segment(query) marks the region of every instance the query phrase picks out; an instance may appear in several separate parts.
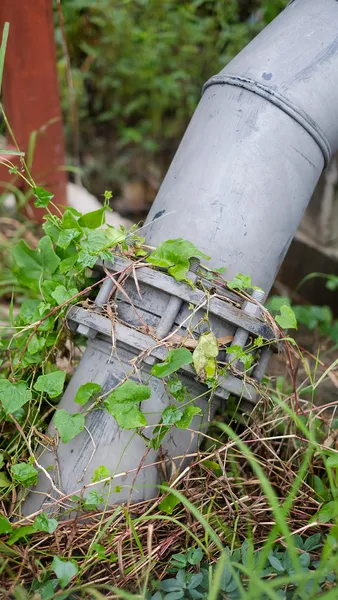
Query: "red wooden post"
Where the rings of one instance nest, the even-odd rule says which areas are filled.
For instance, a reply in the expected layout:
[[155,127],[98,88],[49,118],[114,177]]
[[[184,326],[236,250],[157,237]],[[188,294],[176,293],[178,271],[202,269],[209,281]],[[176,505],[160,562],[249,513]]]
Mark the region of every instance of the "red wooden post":
[[[52,6],[52,0],[36,0],[29,2],[22,0],[0,0],[0,32],[6,21],[10,23],[10,27],[3,78],[3,102],[8,120],[21,150],[27,151],[30,136],[33,131],[38,131],[33,158],[32,174],[36,184],[44,186],[55,195],[54,200],[56,204],[66,205],[66,172],[59,169],[65,164],[64,140],[57,75]],[[32,217],[40,219],[44,211],[35,208],[32,201],[28,209]],[[11,180],[7,169],[0,165],[0,181]],[[12,146],[11,139],[7,143]]]

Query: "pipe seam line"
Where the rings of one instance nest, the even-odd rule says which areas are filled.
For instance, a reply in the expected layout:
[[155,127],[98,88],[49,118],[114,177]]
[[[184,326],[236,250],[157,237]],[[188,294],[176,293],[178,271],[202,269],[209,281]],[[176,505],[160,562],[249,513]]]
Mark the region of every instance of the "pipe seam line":
[[216,85],[231,85],[245,89],[265,99],[287,114],[307,131],[315,141],[323,154],[325,168],[329,164],[332,154],[330,143],[324,133],[318,125],[308,114],[287,98],[269,87],[262,84],[253,79],[237,75],[224,74],[212,76],[204,85],[202,89],[202,96],[209,87]]

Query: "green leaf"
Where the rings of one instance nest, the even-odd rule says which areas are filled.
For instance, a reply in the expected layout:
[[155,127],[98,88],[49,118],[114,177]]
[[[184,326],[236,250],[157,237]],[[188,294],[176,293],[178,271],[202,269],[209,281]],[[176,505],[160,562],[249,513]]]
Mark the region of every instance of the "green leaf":
[[175,372],[180,369],[184,365],[191,364],[193,360],[193,355],[186,348],[170,349],[164,362],[153,365],[150,372],[156,377],[162,378],[167,376]]
[[4,456],[2,452],[0,454],[0,470],[4,465]]
[[60,435],[61,439],[63,443],[67,443],[71,440],[83,430],[85,425],[85,419],[84,415],[79,413],[71,414],[63,409],[61,409],[56,411],[54,418],[54,424],[58,431]]
[[53,220],[48,220],[43,224],[42,228],[45,234],[49,236],[52,240],[54,242],[56,242],[58,238],[61,226],[61,220],[54,216],[53,215]]
[[278,558],[273,555],[270,555],[268,558],[269,562],[275,571],[280,572],[284,572],[284,568],[281,562]]
[[310,305],[308,306],[296,306],[293,308],[296,320],[300,323],[304,324],[308,329],[312,330],[316,329],[319,325],[325,324],[330,325],[332,321],[332,314],[331,309],[327,306],[320,306]]
[[37,533],[34,527],[29,525],[27,526],[23,526],[16,529],[13,532],[8,539],[7,544],[10,546],[14,544],[19,540],[33,534],[33,533]]
[[60,262],[60,258],[55,254],[50,237],[44,236],[39,241],[37,249],[33,250],[28,247],[26,243],[22,240],[17,244],[13,251],[15,266],[14,268],[17,273],[20,282],[34,290],[39,291],[39,283],[42,276],[51,275],[54,273]]
[[[171,598],[171,600],[179,600],[179,598],[183,598],[184,597],[184,593],[182,590],[182,584],[175,578],[176,579],[173,578],[169,579],[165,579],[161,581],[160,586],[161,590],[165,591],[166,592],[177,592],[183,594],[181,595],[176,597],[175,599]],[[166,597],[167,599],[167,594]]]
[[9,487],[11,485],[11,481],[9,480],[7,476],[4,472],[0,472],[0,489]]
[[45,188],[41,187],[33,187],[32,190],[34,195],[36,199],[34,203],[36,207],[41,208],[47,208],[50,201],[53,199],[54,195],[46,190]]
[[81,269],[86,268],[93,268],[95,265],[97,261],[97,256],[89,253],[87,250],[81,250],[78,255],[77,262],[77,263]]
[[60,231],[57,239],[56,244],[59,247],[63,249],[67,249],[71,242],[77,238],[81,236],[81,232],[78,231],[80,230],[73,228],[75,229],[64,229]]
[[84,500],[83,506],[88,509],[94,509],[98,506],[103,503],[104,499],[103,497],[98,494],[97,490],[93,489],[95,490],[90,490]]
[[77,563],[73,560],[68,561],[60,559],[58,556],[54,556],[51,566],[52,571],[54,572],[59,582],[61,588],[65,588],[69,583],[74,576],[78,574],[78,567]]
[[110,475],[110,470],[106,466],[102,465],[95,469],[93,474],[92,481],[93,483],[98,482],[109,477]]
[[331,467],[338,467],[338,453],[334,453],[329,456],[326,462],[327,465]]
[[118,229],[114,227],[109,225],[110,226],[107,226],[105,230],[104,229],[108,241],[109,247],[110,248],[111,248],[125,241],[126,237],[126,236],[125,232]]
[[18,322],[25,324],[32,324],[34,321],[34,316],[41,301],[33,299],[28,299],[23,302],[20,308],[18,315]]
[[194,416],[201,413],[201,409],[197,407],[193,406],[187,406],[184,410],[183,414],[181,419],[175,423],[176,427],[183,429],[189,427]]
[[226,353],[230,355],[231,355],[231,363],[235,360],[240,360],[243,364],[245,368],[246,369],[250,368],[252,364],[254,359],[253,355],[245,351],[241,346],[237,345],[233,345],[226,348],[225,349]]
[[214,377],[217,365],[215,359],[218,355],[219,351],[216,336],[211,332],[209,332],[200,336],[198,343],[193,353],[193,362],[195,370],[199,378],[203,380]]
[[59,266],[59,273],[62,274],[66,273],[72,269],[78,259],[78,255],[79,254],[75,253],[71,256],[66,258],[67,259],[62,260]]
[[170,275],[171,275],[178,281],[190,281],[185,277],[190,268],[190,259],[194,257],[197,258],[199,257],[208,260],[211,258],[199,251],[195,245],[188,241],[181,238],[172,240],[169,240],[161,244],[146,260],[155,266],[167,268]]
[[36,250],[31,250],[22,239],[15,247],[13,251],[13,256],[15,264],[14,268],[17,273],[19,281],[31,288],[38,290],[39,285],[39,281],[43,271],[40,262],[38,254]]
[[326,284],[326,288],[330,290],[330,291],[334,291],[338,289],[338,276],[333,274],[328,276]]
[[324,504],[317,514],[316,516],[316,520],[317,520],[321,523],[326,523],[334,519],[338,516],[338,502],[336,501],[331,501],[329,502]]
[[49,274],[53,274],[57,268],[60,262],[60,258],[56,254],[53,248],[51,240],[48,236],[44,236],[39,241],[37,250],[38,254],[38,258],[44,272]]
[[137,384],[133,380],[128,380],[121,385],[105,399],[104,404],[108,411],[117,421],[123,429],[132,429],[147,425],[147,422],[145,417],[139,409],[137,405],[151,397],[151,390],[148,386]]
[[188,562],[188,558],[187,558],[186,554],[173,554],[171,557],[170,562],[173,566],[178,568],[183,569],[187,566]]
[[162,416],[162,421],[164,425],[168,425],[169,426],[173,425],[179,421],[180,421],[183,415],[183,414],[182,410],[180,410],[174,405],[170,405],[163,411]]
[[43,512],[36,516],[36,517],[34,521],[34,528],[38,531],[42,531],[51,534],[55,531],[58,525],[58,523],[56,519],[49,519],[46,513]]
[[7,518],[0,514],[0,534],[6,534],[11,532],[13,528],[11,524],[8,520]]
[[46,343],[46,339],[35,334],[34,335],[30,341],[27,348],[28,352],[33,355],[34,354],[38,353],[42,350]]
[[86,235],[86,239],[82,241],[81,245],[83,249],[87,251],[92,254],[97,254],[109,246],[109,241],[104,230],[90,229],[87,228],[85,231]]
[[316,533],[318,534],[314,534],[305,540],[304,545],[304,549],[309,552],[310,552],[319,547],[321,544],[320,545],[321,539],[321,533]]
[[223,473],[223,472],[218,463],[214,461],[210,460],[204,460],[202,464],[203,465],[207,468],[211,470],[216,476],[217,477],[221,477]]
[[62,393],[64,385],[66,374],[65,372],[58,370],[52,372],[48,374],[39,376],[34,386],[35,391],[44,392],[51,398],[57,397]]
[[[169,491],[168,495],[159,503],[159,509],[169,515],[173,513],[174,508],[181,502],[176,496]],[[169,490],[171,490],[170,489],[167,482],[163,482],[160,487],[160,490],[162,494]]]
[[77,288],[72,288],[68,291],[64,285],[60,285],[55,288],[55,289],[51,294],[51,295],[55,301],[56,300],[58,306],[66,302],[76,295],[79,292]]
[[168,379],[167,383],[169,392],[177,401],[182,402],[184,401],[187,391],[181,380],[176,377]]
[[104,207],[99,209],[82,215],[78,222],[80,226],[88,228],[95,229],[101,226],[105,223],[105,214],[106,210]]
[[250,276],[242,274],[243,273],[238,273],[231,281],[227,282],[227,287],[230,289],[240,290],[251,289],[258,289],[256,288],[257,287],[252,285],[252,281]]
[[201,548],[198,548],[194,549],[190,548],[188,552],[188,560],[189,564],[194,565],[198,565],[201,561],[203,557],[203,552]]
[[20,382],[16,384],[13,384],[7,380],[0,379],[0,400],[6,412],[6,414],[10,414],[15,412],[32,399],[32,394],[30,390],[25,382]]
[[189,574],[191,575],[188,583],[188,587],[189,591],[192,590],[194,590],[199,586],[203,579],[203,574],[201,573],[192,573],[194,574]]
[[324,483],[321,478],[316,475],[314,475],[313,480],[313,486],[319,501],[328,500],[329,496],[329,490],[327,486]]
[[31,464],[27,463],[17,463],[11,467],[11,473],[15,481],[22,484],[26,487],[33,485],[37,482],[37,478],[38,472]]
[[[165,600],[180,600],[185,598],[185,595],[183,589],[182,591],[170,592],[169,593],[165,595]],[[164,581],[168,581],[170,580],[166,580]],[[160,598],[162,598],[161,595]]]
[[62,219],[61,228],[64,230],[70,230],[74,229],[78,231],[82,236],[82,229],[77,218],[75,218],[82,215],[79,212],[72,208],[68,207],[66,211],[64,213]]
[[103,250],[103,251],[99,253],[99,257],[103,260],[105,261],[109,261],[112,264],[114,264],[115,258],[114,254],[109,250]]
[[290,299],[286,296],[279,296],[273,295],[266,301],[265,305],[268,310],[274,314],[275,314],[280,311],[281,306],[285,305],[290,306],[291,306]]
[[93,546],[93,550],[94,549],[96,553],[97,551],[98,556],[100,559],[104,559],[108,556],[106,556],[106,551],[103,545],[101,544],[96,544]]
[[299,559],[300,565],[304,568],[308,568],[310,564],[311,560],[310,554],[306,552],[300,554]]
[[94,383],[89,382],[87,383],[82,385],[78,388],[74,401],[81,406],[86,404],[93,395],[101,392],[101,385]]
[[276,322],[279,324],[282,329],[287,329],[292,328],[297,329],[297,321],[294,312],[291,308],[290,306],[284,305],[280,307],[280,314],[275,317]]

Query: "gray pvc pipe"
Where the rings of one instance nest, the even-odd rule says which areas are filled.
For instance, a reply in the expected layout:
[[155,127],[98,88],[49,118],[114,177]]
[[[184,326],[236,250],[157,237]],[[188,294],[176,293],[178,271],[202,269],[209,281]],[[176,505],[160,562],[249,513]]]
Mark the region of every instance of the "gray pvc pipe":
[[295,0],[218,74],[205,84],[203,95],[149,214],[145,231],[148,243],[157,245],[170,237],[180,237],[193,240],[203,252],[211,256],[213,266],[226,266],[229,279],[239,272],[252,275],[253,282],[268,293],[324,166],[338,147],[338,2],[334,0]]
[[[149,214],[144,231],[148,243],[155,246],[167,239],[181,237],[192,241],[210,257],[213,267],[226,266],[229,279],[239,272],[251,275],[253,282],[268,293],[324,166],[338,147],[338,2],[334,0],[295,0],[219,74],[206,82],[203,95]],[[45,468],[52,464],[60,478],[55,482],[62,493],[71,494],[84,484],[90,484],[93,470],[103,463],[114,473],[131,472],[116,479],[112,486],[124,484],[122,492],[110,491],[109,502],[120,502],[129,499],[131,486],[135,486],[132,498],[138,500],[155,496],[160,478],[157,466],[151,466],[158,456],[153,450],[146,455],[143,440],[131,432],[121,431],[116,422],[106,411],[95,411],[87,418],[85,431],[67,444],[57,443],[57,465],[51,451],[45,450],[39,460]],[[118,357],[111,357],[110,345],[97,338],[90,342],[59,406],[73,412],[79,411],[73,399],[79,385],[91,381],[101,383],[106,391],[123,379],[130,368],[131,354],[119,349]],[[198,448],[198,435],[175,429],[163,446],[168,458],[194,451]],[[151,378],[152,397],[144,408],[153,412],[153,423],[158,422],[158,415],[170,402],[161,381]],[[45,498],[58,496],[46,476],[41,475],[38,487],[23,507],[26,514],[39,508]],[[191,381],[187,383],[192,394],[198,394],[201,388]],[[201,404],[207,418],[208,407],[203,398]],[[138,471],[143,456],[146,467]],[[49,435],[56,434],[51,424]]]

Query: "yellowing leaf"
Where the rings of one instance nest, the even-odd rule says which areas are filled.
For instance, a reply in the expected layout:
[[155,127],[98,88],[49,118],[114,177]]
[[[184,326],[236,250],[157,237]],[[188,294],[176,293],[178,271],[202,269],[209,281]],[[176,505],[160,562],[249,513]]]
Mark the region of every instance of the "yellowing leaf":
[[216,370],[216,358],[219,352],[216,336],[211,332],[209,332],[200,336],[197,346],[193,353],[193,362],[197,375],[203,380],[214,377]]

